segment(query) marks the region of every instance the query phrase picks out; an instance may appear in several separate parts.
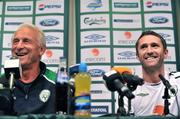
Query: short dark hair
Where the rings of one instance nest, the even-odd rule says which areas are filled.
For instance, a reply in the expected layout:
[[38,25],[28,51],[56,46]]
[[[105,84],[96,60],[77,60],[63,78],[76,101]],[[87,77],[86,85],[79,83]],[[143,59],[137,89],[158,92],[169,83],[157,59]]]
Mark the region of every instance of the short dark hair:
[[138,39],[135,45],[136,49],[136,54],[138,54],[138,48],[139,40],[144,36],[149,35],[153,35],[157,37],[161,40],[164,50],[168,49],[167,48],[167,45],[165,39],[159,34],[153,31],[146,31],[142,32],[142,33]]

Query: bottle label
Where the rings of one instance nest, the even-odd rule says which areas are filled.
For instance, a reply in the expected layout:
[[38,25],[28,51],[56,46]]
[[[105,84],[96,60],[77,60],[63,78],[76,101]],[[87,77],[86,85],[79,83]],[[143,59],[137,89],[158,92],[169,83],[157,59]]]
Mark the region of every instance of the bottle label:
[[77,96],[75,99],[75,113],[78,115],[89,115],[90,113],[91,106],[90,99],[90,95],[82,95],[84,96],[80,95],[82,96]]
[[90,95],[82,95],[84,96],[80,95],[82,96],[77,96],[75,99],[75,115],[80,116],[90,116],[91,114],[91,110],[90,112],[91,107],[90,109],[91,106],[90,101]]
[[84,96],[79,96],[75,98],[75,109],[78,110],[85,110],[83,109],[87,110],[85,109],[90,109],[90,95],[82,95]]
[[68,82],[69,78],[67,74],[66,73],[66,72],[59,71],[57,75],[57,82],[61,83]]

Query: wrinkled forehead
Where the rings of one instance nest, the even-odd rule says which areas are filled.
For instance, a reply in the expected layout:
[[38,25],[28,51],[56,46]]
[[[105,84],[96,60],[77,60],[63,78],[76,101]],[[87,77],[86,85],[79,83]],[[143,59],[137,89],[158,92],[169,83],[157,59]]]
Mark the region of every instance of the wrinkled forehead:
[[37,32],[34,30],[30,28],[22,27],[24,28],[19,29],[15,32],[13,37],[12,38],[12,43],[16,41],[17,43],[17,41],[20,42],[20,41],[25,42],[29,41],[34,42],[32,43],[39,45],[37,46],[41,46],[41,43]]
[[37,35],[38,31],[35,29],[28,27],[22,27],[18,29],[14,34],[15,37],[17,34],[20,34],[25,35],[21,33],[23,33],[31,35]]
[[39,38],[38,40],[39,37],[38,34],[35,30],[28,28],[24,27],[20,29],[19,29],[15,32],[13,38],[12,36],[12,41],[15,39],[19,39],[19,40],[23,39],[27,39],[37,42],[39,42]]

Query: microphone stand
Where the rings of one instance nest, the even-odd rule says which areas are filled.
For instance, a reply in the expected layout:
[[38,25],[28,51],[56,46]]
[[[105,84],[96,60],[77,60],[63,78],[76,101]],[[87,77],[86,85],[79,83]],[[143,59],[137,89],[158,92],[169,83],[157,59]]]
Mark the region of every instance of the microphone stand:
[[131,112],[131,99],[133,98],[128,98],[128,108],[127,113],[124,107],[124,98],[123,100],[124,96],[125,95],[119,95],[118,98],[118,103],[119,107],[117,113],[121,116],[129,116],[133,115]]
[[9,89],[11,90],[13,88],[14,82],[14,73],[12,72],[10,72],[9,83]]
[[134,113],[131,112],[131,99],[128,99],[128,113],[127,114],[128,116],[132,116],[133,115],[134,117]]
[[162,97],[164,100],[164,115],[170,114],[169,113],[169,107],[170,103],[169,103],[168,99],[170,99],[170,96],[168,92],[168,88],[165,86],[164,92],[164,96]]
[[126,114],[127,116],[126,111],[124,107],[124,100],[123,99],[124,95],[118,95],[118,105],[119,107],[117,111],[117,114],[121,116],[126,116]]

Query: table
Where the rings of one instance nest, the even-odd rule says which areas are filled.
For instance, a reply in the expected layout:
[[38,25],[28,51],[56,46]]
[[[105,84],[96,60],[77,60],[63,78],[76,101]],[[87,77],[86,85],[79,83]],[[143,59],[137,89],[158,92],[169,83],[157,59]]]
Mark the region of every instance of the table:
[[[77,117],[70,115],[57,115],[53,114],[55,115],[51,114],[47,115],[46,113],[46,115],[42,114],[29,114],[29,115],[13,116],[0,116],[0,119],[85,119],[83,118]],[[120,117],[116,116],[104,116],[99,117],[95,117],[87,118],[88,119],[179,119],[176,117],[171,117],[167,116],[169,117],[159,116],[144,116],[140,117],[124,116],[118,116]]]

